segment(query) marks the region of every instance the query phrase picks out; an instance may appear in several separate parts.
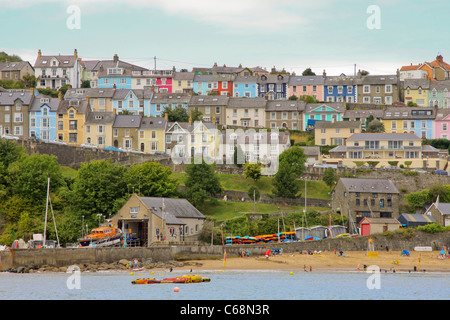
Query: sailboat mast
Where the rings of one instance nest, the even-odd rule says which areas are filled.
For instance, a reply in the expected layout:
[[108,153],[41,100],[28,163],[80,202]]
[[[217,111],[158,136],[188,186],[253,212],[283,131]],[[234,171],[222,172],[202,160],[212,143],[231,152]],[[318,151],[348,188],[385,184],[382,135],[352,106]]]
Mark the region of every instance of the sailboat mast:
[[47,193],[46,204],[45,221],[44,228],[43,245],[42,247],[45,248],[46,246],[46,235],[47,221],[48,211],[49,195],[49,191],[50,177],[48,177]]

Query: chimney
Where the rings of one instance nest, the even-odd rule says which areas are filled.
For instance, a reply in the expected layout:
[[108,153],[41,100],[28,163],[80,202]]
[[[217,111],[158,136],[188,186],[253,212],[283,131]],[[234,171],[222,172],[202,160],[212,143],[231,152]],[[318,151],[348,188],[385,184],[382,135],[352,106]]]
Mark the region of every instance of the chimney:
[[165,118],[168,122],[169,119],[168,118],[168,112],[166,112],[165,114]]
[[323,78],[327,77],[326,76],[326,71],[324,68],[323,73]]
[[114,63],[117,63],[119,59],[117,54],[115,54],[113,58]]
[[74,57],[77,57],[77,49],[74,49]]
[[215,62],[213,66],[213,67],[217,67],[217,62]]
[[189,125],[193,124],[192,123],[192,113],[189,117]]
[[39,48],[38,53],[38,57],[41,57],[41,50]]
[[88,97],[87,94],[85,99],[88,104],[89,102],[89,95]]
[[361,71],[359,68],[357,76],[359,80],[360,78],[361,80],[362,73],[361,75]]
[[155,93],[153,92],[155,92],[155,87],[153,84],[151,87],[151,92]]
[[116,88],[116,84],[114,84],[113,87],[114,91]]
[[58,94],[58,98],[61,102],[62,98],[62,93],[60,90]]
[[437,61],[442,63],[443,61],[443,56],[442,55],[438,55],[436,58]]

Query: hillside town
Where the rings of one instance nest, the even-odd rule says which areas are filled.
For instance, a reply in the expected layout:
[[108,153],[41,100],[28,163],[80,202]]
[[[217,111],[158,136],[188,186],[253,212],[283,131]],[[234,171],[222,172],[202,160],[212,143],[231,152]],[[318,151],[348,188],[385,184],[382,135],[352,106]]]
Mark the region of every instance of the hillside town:
[[[215,63],[211,68],[197,67],[191,69],[150,70],[121,60],[115,53],[110,60],[83,60],[76,50],[71,55],[47,55],[39,49],[35,63],[25,61],[0,63],[1,83],[25,82],[25,88],[0,88],[0,134],[4,140],[32,141],[89,149],[102,149],[116,152],[167,156],[175,163],[190,163],[189,159],[198,156],[215,163],[235,164],[236,150],[241,149],[242,160],[239,164],[256,163],[265,165],[277,162],[283,152],[300,146],[306,156],[306,165],[310,170],[325,169],[363,169],[395,172],[405,168],[412,172],[448,175],[448,145],[444,148],[435,141],[447,141],[450,128],[450,67],[439,54],[434,61],[401,66],[388,75],[373,75],[362,69],[351,75],[327,75],[326,70],[317,75],[308,68],[302,75],[260,66],[222,66]],[[377,179],[340,177],[324,200],[333,213],[347,216],[346,226],[339,234],[356,234],[365,235],[397,229],[413,221],[450,225],[448,209],[435,198],[423,208],[419,216],[401,212],[402,191],[388,178]],[[160,197],[142,197],[133,193],[109,222],[139,237],[138,245],[146,246],[168,239],[184,240],[186,236],[199,234],[207,217],[186,200]],[[318,239],[332,235],[331,224],[328,229],[297,228],[293,233],[297,239],[304,239],[304,230],[310,237]],[[157,215],[161,225],[152,224],[147,212]],[[306,176],[305,172],[304,206],[306,215]],[[273,176],[277,171],[263,172],[262,175]],[[89,240],[84,240],[83,245],[89,245]]]

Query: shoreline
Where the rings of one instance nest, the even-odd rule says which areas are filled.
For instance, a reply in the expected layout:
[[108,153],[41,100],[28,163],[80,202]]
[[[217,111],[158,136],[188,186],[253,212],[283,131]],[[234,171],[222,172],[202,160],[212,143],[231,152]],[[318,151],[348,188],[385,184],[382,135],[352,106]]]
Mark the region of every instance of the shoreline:
[[[367,251],[349,251],[340,256],[332,251],[327,251],[314,255],[295,253],[285,253],[267,258],[263,256],[240,257],[236,255],[227,256],[225,264],[223,259],[215,259],[175,261],[147,264],[139,261],[138,267],[142,267],[142,270],[135,270],[122,266],[127,260],[115,263],[94,265],[80,265],[80,272],[124,272],[136,275],[159,273],[170,274],[170,270],[177,273],[192,273],[233,271],[238,272],[330,272],[343,272],[350,273],[366,272],[363,267],[377,266],[381,273],[409,273],[413,274],[434,273],[450,273],[450,258],[441,259],[439,251],[423,252],[410,252],[410,256],[402,256],[400,251],[378,252],[378,257],[368,257]],[[42,266],[38,269],[26,269],[26,267],[17,267],[15,271],[2,270],[8,273],[34,273],[67,272],[67,267]],[[20,268],[25,268],[20,271],[16,270]]]

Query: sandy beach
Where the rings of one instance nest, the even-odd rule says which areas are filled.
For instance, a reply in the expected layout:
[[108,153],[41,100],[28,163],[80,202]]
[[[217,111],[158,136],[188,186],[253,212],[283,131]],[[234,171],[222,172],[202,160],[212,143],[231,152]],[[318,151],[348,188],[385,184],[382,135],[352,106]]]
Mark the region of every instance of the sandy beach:
[[264,270],[303,271],[339,271],[358,271],[358,265],[361,272],[365,266],[375,265],[380,268],[382,272],[402,272],[413,272],[415,266],[417,271],[434,272],[450,272],[450,258],[446,258],[442,260],[439,256],[439,251],[425,252],[410,252],[410,256],[402,256],[400,251],[382,251],[378,252],[378,257],[368,257],[368,252],[344,252],[343,257],[337,253],[327,251],[323,252],[319,255],[312,255],[296,253],[291,254],[287,253],[271,256],[267,259],[263,256],[237,257],[239,256],[227,256],[225,266],[223,260],[196,260],[203,265],[194,267],[195,271],[208,270]]

